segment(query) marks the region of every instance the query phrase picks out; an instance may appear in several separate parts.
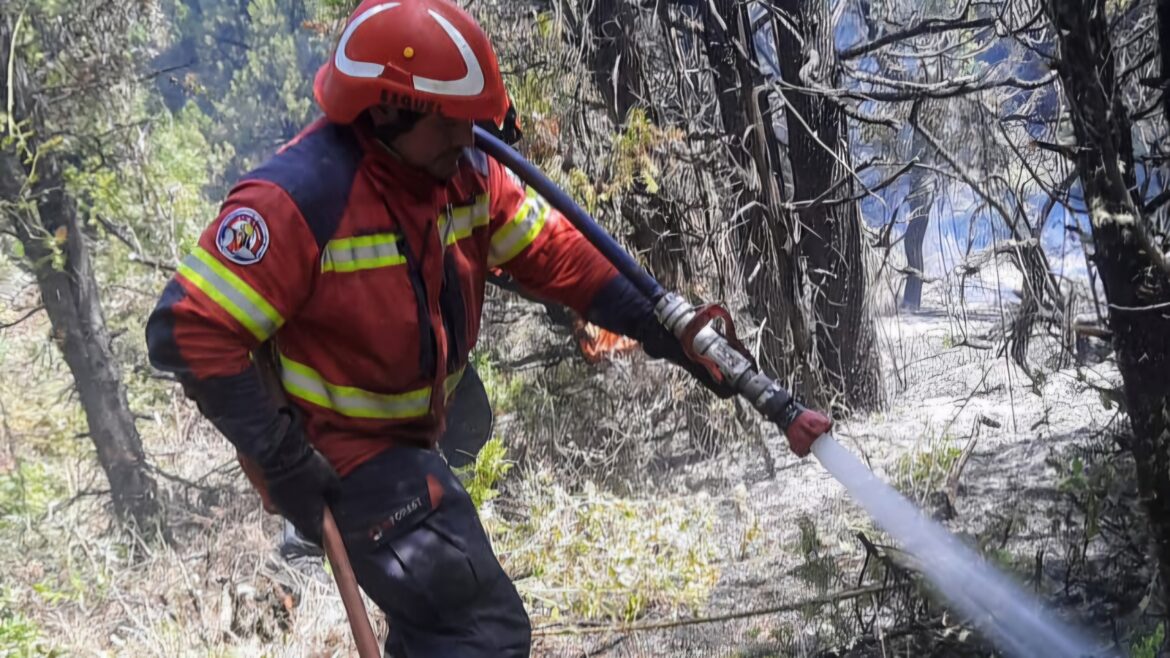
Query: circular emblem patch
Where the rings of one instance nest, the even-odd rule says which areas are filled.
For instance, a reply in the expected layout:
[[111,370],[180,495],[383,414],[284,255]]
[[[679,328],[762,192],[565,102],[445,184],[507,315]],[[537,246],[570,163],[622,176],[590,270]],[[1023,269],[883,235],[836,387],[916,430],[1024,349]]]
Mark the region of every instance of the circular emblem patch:
[[236,264],[247,265],[259,262],[266,252],[269,245],[269,234],[265,221],[257,212],[249,208],[241,208],[232,212],[222,220],[218,230],[216,240],[219,251],[228,259]]

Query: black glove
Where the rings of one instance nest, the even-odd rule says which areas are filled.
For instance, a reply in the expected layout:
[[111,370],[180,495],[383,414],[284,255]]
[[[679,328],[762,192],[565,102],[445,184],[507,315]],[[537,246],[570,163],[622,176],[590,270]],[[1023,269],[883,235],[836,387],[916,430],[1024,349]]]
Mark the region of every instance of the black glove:
[[289,419],[283,436],[276,448],[262,464],[269,497],[280,513],[293,524],[304,537],[318,544],[322,542],[322,522],[327,499],[339,489],[340,478],[327,459],[313,448],[306,439],[299,424],[288,414]]

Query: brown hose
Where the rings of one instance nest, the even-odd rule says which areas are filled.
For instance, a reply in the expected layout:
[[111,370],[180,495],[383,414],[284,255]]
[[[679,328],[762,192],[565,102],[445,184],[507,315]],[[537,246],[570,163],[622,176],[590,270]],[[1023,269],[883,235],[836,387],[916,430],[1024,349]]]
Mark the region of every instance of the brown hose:
[[380,651],[378,642],[366,613],[365,607],[342,539],[331,511],[326,507],[323,519],[323,535],[324,547],[344,605],[360,658],[380,658]]

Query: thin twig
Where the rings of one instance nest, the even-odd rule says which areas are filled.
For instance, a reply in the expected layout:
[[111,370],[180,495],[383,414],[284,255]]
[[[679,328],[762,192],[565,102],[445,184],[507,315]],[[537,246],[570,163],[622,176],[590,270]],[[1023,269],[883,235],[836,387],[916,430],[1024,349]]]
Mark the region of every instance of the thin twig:
[[892,33],[863,44],[849,48],[839,53],[839,59],[851,59],[873,51],[890,44],[919,35],[990,27],[994,25],[996,18],[982,18],[954,23],[953,19],[926,19],[915,25],[899,32]]
[[0,323],[0,330],[11,328],[25,321],[40,311],[45,309],[43,305],[38,305],[27,312],[25,315],[14,321],[9,323]]
[[[651,630],[658,630],[698,624],[723,622],[802,609],[807,606],[823,605],[839,602],[889,590],[891,586],[881,585],[874,585],[866,587],[839,592],[772,607],[706,617],[698,617],[669,621],[621,625],[576,626],[557,628],[553,625],[538,628],[533,631],[534,636],[576,635],[606,633],[630,633]],[[907,587],[908,583],[893,587]]]
[[129,261],[173,273],[178,270],[175,266],[152,259],[146,257],[141,254],[141,247],[123,233],[122,229],[107,219],[100,215],[96,215],[97,220],[112,234],[132,251],[129,256]]

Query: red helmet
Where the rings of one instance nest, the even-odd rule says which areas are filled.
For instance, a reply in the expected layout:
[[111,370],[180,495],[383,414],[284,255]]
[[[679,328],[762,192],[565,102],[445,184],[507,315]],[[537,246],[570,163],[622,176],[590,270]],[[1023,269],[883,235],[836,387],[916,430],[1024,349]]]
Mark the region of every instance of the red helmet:
[[484,31],[468,13],[447,0],[364,0],[351,15],[330,61],[318,71],[314,85],[315,97],[329,119],[336,123],[352,123],[365,109],[384,104],[424,113],[440,113],[448,117],[476,121],[491,120],[496,126],[503,122],[509,103],[495,54]]

